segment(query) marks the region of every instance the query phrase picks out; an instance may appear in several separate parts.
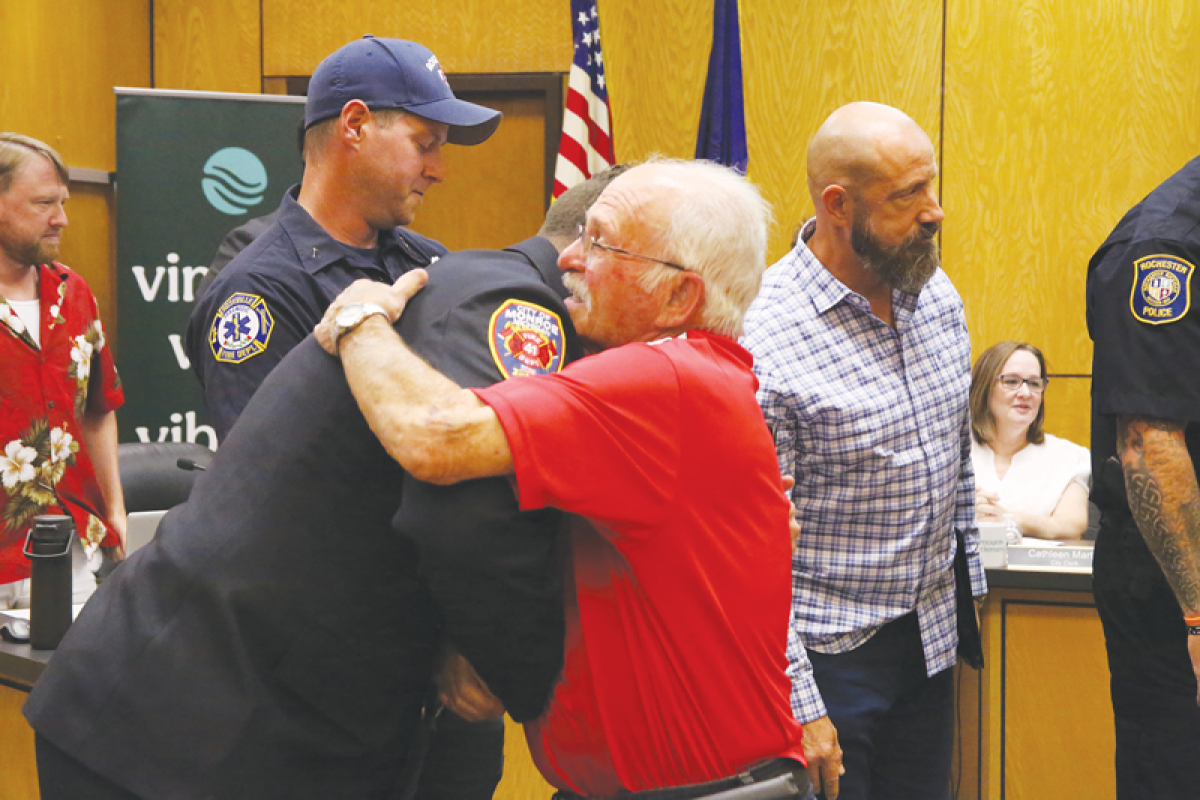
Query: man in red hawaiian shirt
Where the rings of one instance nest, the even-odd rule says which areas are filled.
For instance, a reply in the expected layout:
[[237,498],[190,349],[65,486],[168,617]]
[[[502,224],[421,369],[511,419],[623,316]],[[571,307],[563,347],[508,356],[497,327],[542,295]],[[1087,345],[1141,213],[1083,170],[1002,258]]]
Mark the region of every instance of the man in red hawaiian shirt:
[[[0,605],[26,605],[28,600],[29,563],[22,550],[32,517],[47,513],[70,514],[83,545],[115,548],[118,557],[123,557],[126,517],[118,470],[116,408],[124,401],[121,386],[103,331],[96,301],[82,277],[55,261],[62,231],[68,222],[63,206],[68,197],[68,172],[59,154],[42,142],[17,134],[0,132]],[[82,602],[96,586],[81,545],[75,544],[75,602]]]

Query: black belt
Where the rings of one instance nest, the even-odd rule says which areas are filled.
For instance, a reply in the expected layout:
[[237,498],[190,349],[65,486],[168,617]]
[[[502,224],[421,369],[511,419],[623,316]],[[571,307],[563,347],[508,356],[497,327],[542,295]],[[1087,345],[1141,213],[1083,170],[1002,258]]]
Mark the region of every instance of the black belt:
[[[777,758],[765,762],[732,776],[708,782],[667,788],[625,793],[616,796],[610,800],[691,800],[695,798],[711,798],[735,790],[761,787],[770,793],[748,792],[744,795],[748,800],[755,797],[768,798],[804,797],[809,781],[805,767],[793,759]],[[560,791],[554,795],[554,800],[582,800],[583,796],[564,791]],[[744,796],[740,793],[730,798]]]

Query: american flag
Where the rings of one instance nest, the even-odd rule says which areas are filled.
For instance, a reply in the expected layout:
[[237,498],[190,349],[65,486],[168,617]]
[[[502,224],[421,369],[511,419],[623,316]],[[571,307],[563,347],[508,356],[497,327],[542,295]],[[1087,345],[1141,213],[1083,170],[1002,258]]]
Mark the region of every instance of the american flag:
[[614,158],[611,134],[611,120],[601,46],[596,0],[571,0],[574,55],[568,83],[568,88],[559,153],[555,173],[553,196],[557,198],[568,189],[613,164]]

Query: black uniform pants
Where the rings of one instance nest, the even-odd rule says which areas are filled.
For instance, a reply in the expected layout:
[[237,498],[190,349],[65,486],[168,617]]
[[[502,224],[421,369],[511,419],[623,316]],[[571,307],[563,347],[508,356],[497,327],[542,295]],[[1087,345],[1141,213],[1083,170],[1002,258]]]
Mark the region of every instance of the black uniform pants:
[[1196,703],[1197,687],[1187,649],[1187,636],[1178,602],[1128,511],[1103,513],[1093,564],[1093,590],[1104,631],[1111,678],[1111,693],[1116,733],[1116,773],[1118,800],[1195,800],[1200,794],[1200,712]]
[[423,759],[418,786],[412,800],[490,800],[501,778],[503,766],[503,754],[505,730],[503,718],[474,722],[469,722],[444,709],[439,717]]

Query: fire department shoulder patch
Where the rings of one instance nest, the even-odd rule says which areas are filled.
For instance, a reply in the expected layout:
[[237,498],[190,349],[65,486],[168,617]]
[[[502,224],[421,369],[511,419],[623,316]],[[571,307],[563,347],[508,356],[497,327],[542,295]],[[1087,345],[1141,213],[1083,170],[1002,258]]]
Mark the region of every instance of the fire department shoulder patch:
[[239,292],[231,295],[219,308],[215,316],[209,338],[210,346],[217,362],[240,363],[266,350],[274,323],[273,318],[264,300],[259,296]]
[[1190,308],[1190,279],[1195,269],[1194,265],[1183,259],[1173,255],[1160,254],[1143,257],[1134,262],[1135,275],[1131,291],[1130,305],[1134,318],[1142,322],[1155,325],[1173,322],[1183,318]]
[[506,379],[511,377],[555,373],[561,370],[563,362],[564,336],[562,322],[557,314],[537,305],[515,299],[504,302],[492,316],[489,325],[489,345],[495,362]]

